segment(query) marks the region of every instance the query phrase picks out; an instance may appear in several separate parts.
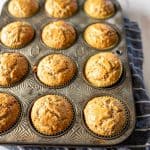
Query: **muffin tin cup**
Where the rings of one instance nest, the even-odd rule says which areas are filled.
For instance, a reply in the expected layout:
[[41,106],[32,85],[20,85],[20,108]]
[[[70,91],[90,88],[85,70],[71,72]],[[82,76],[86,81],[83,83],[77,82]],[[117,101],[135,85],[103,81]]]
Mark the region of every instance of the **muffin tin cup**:
[[75,39],[71,44],[64,48],[58,48],[48,47],[50,46],[46,45],[47,44],[43,42],[45,41],[42,40],[42,33],[44,28],[50,23],[54,22],[61,21],[61,19],[57,19],[57,20],[52,21],[45,24],[41,27],[40,34],[40,41],[44,47],[49,48],[47,49],[51,49],[55,51],[67,50],[74,45],[77,41],[79,37],[77,30],[74,24],[71,23],[67,21],[63,21],[65,22],[73,27],[75,31],[76,36]]
[[[0,38],[0,45],[5,48],[9,48],[11,50],[18,50],[23,48],[31,44],[34,40],[36,36],[36,31],[34,27],[35,26],[33,26],[30,24],[32,27],[34,31],[34,35],[32,39],[28,42],[25,44],[23,44],[19,46],[14,47],[10,47],[4,44],[1,40]],[[2,28],[0,31],[0,35],[1,33]],[[25,22],[29,23],[26,21],[25,21]],[[12,23],[13,23],[13,22],[9,22]],[[17,21],[13,21],[15,22]],[[22,22],[21,20],[20,22]],[[6,25],[8,25],[7,23]],[[3,27],[5,27],[4,25]]]
[[82,111],[82,115],[83,125],[86,131],[93,136],[100,139],[110,140],[118,138],[125,133],[129,126],[130,121],[129,117],[130,119],[130,115],[127,105],[123,101],[117,98],[117,99],[123,106],[125,110],[126,114],[126,122],[123,128],[118,133],[114,134],[111,136],[106,136],[98,134],[97,134],[90,129],[86,123],[84,115],[84,110],[88,102],[92,100],[94,98],[104,96],[109,96],[113,98],[115,98],[115,97],[111,95],[102,94],[100,95],[96,95],[92,97],[87,101],[84,103]]
[[[71,129],[73,126],[76,119],[75,117],[76,115],[75,109],[73,103],[72,105],[72,101],[65,96],[61,94],[57,93],[46,93],[44,94],[39,96],[34,99],[31,103],[29,108],[28,109],[28,120],[30,127],[32,131],[33,132],[38,136],[42,137],[43,138],[56,138],[64,135],[67,134],[68,131],[71,130]],[[40,98],[44,96],[45,96],[47,95],[56,95],[64,97],[66,101],[70,103],[73,111],[73,116],[72,121],[71,121],[69,126],[67,128],[60,132],[58,132],[55,134],[50,134],[52,135],[46,134],[44,134],[38,131],[34,126],[31,119],[31,114],[30,116],[32,108],[35,102]]]
[[3,93],[8,94],[14,97],[18,103],[20,107],[20,112],[15,123],[13,125],[12,123],[12,127],[11,125],[8,129],[1,132],[0,131],[0,136],[3,136],[11,132],[17,127],[20,122],[22,118],[23,112],[22,114],[23,110],[23,106],[20,100],[17,96],[10,92],[0,91],[0,93]]
[[[8,9],[8,6],[7,9],[6,8],[7,12],[12,18],[17,19],[27,19],[33,17],[39,12],[41,8],[39,0],[38,1],[39,6],[37,10],[37,11],[27,17],[16,17],[11,14]],[[9,2],[8,0],[7,5],[9,5],[10,0]]]
[[45,3],[44,6],[46,16],[52,19],[56,19],[63,20],[61,19],[65,20],[69,19],[75,16],[79,11],[79,4],[77,0],[77,9],[71,16],[65,17],[55,17],[51,15],[47,12],[45,8]]
[[18,85],[24,81],[28,76],[30,72],[31,68],[31,66],[28,59],[27,58],[27,57],[22,54],[18,52],[4,52],[0,53],[0,54],[9,53],[16,53],[21,55],[27,60],[28,64],[28,70],[24,76],[18,81],[15,82],[11,84],[5,85],[0,85],[0,88],[9,88],[14,87]]
[[89,59],[93,56],[99,53],[94,53],[96,54],[91,55],[86,58],[86,60],[83,65],[82,76],[83,80],[90,86],[96,89],[101,89],[99,90],[105,89],[109,89],[110,90],[117,87],[121,84],[122,84],[125,79],[126,73],[125,66],[119,57],[118,55],[119,60],[120,59],[122,67],[121,68],[121,73],[118,79],[115,83],[112,83],[108,86],[100,86],[102,87],[95,86],[91,83],[90,83],[86,77],[85,72],[85,67]]
[[73,83],[76,78],[78,74],[78,65],[72,58],[68,56],[63,54],[65,56],[66,56],[71,59],[74,63],[76,67],[76,72],[75,73],[70,80],[63,84],[58,86],[51,86],[42,82],[43,81],[40,81],[39,77],[37,75],[37,69],[38,65],[43,58],[49,55],[58,54],[62,54],[60,53],[47,53],[49,54],[45,55],[37,61],[38,62],[34,65],[32,70],[33,70],[35,81],[36,79],[36,82],[42,86],[45,86],[43,87],[53,89],[57,89],[66,88],[64,87],[68,86]]
[[[104,21],[108,19],[113,18],[116,14],[116,13],[118,10],[116,4],[117,6],[116,2],[112,1],[111,1],[113,4],[115,9],[114,13],[111,14],[107,16],[100,18],[96,18],[91,16],[85,11],[84,6],[83,4],[82,10],[86,13],[85,14],[92,19]],[[85,3],[84,2],[84,4],[85,4]]]
[[[121,41],[122,37],[121,36],[120,30],[114,25],[107,22],[101,21],[99,22],[95,22],[90,24],[86,26],[82,34],[82,37],[85,44],[92,49],[98,50],[100,52],[110,51],[114,49],[114,48],[118,46]],[[116,42],[112,45],[110,47],[102,48],[100,49],[92,46],[88,43],[87,42],[85,39],[84,34],[87,28],[92,25],[96,24],[97,23],[102,23],[108,25],[113,28],[116,32],[118,36],[118,38]]]

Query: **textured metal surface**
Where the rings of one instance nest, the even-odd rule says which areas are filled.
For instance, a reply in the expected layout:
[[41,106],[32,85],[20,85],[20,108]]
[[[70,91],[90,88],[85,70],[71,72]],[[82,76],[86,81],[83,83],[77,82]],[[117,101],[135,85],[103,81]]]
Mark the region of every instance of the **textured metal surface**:
[[[92,23],[101,22],[101,21],[89,18],[82,9],[84,0],[78,0],[80,7],[76,15],[68,19],[64,19],[74,25],[77,30],[78,34],[78,38],[75,44],[71,47],[66,50],[57,51],[61,53],[71,57],[78,65],[78,73],[74,81],[70,84],[64,88],[54,89],[43,86],[37,82],[31,68],[30,72],[25,80],[15,86],[7,88],[0,88],[0,91],[12,93],[18,97],[22,104],[22,116],[16,127],[5,134],[0,135],[0,144],[20,144],[27,145],[32,144],[32,145],[67,146],[105,146],[117,144],[125,140],[132,132],[134,128],[135,124],[135,111],[132,88],[131,76],[128,61],[126,45],[125,36],[123,25],[123,18],[122,11],[118,3],[114,0],[113,0],[117,7],[117,13],[111,18],[104,21],[110,23],[117,27],[119,29],[121,38],[120,43],[114,49],[110,50],[118,54],[118,49],[122,53],[118,55],[123,63],[125,72],[123,76],[123,80],[114,86],[110,88],[106,88],[98,89],[92,87],[85,82],[83,75],[83,70],[84,64],[88,57],[99,52],[99,51],[92,48],[87,45],[84,40],[82,34],[86,26]],[[110,95],[115,97],[124,102],[127,106],[130,114],[129,119],[129,124],[125,132],[116,138],[109,139],[98,138],[90,134],[85,127],[84,122],[82,118],[82,109],[87,101],[92,97],[96,96],[98,95]],[[46,136],[41,136],[34,131],[31,126],[29,117],[28,115],[29,109],[33,101],[39,96],[46,93],[53,93],[65,95],[72,103],[75,109],[75,121],[71,129],[70,129],[61,136],[55,137]],[[32,24],[36,31],[36,35],[33,41],[28,45],[24,48],[16,50],[11,50],[0,44],[0,52],[19,52],[27,57],[29,61],[32,68],[39,60],[39,59],[47,54],[52,53],[56,53],[56,51],[52,49],[46,47],[41,41],[40,35],[42,27],[49,22],[56,20],[48,17],[44,9],[44,1],[42,0],[40,2],[41,7],[39,12],[34,16],[30,18],[24,19],[17,19],[13,17],[8,13],[7,8],[7,2],[2,10],[2,14],[0,18],[0,28],[9,23],[13,21],[20,20],[27,21]]]

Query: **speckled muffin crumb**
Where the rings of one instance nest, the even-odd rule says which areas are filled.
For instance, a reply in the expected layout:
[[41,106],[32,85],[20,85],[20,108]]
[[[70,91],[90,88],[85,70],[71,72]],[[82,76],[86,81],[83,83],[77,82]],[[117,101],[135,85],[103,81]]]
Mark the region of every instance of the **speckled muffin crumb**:
[[113,14],[114,16],[115,11],[115,7],[112,1],[110,0],[86,0],[84,5],[84,9],[87,14],[91,17],[97,19],[105,19],[112,16]]
[[96,87],[108,87],[114,85],[120,78],[122,74],[122,63],[118,56],[110,52],[108,53],[99,53],[91,57],[90,57],[85,66],[85,68],[84,73],[86,78],[89,83]]
[[47,95],[38,99],[35,102],[32,108],[31,113],[31,120],[33,125],[38,132],[43,134],[46,135],[55,135],[65,130],[71,125],[73,118],[74,114],[72,106],[68,100],[62,96],[54,95]]
[[84,116],[86,124],[91,131],[98,135],[103,136],[112,136],[116,135],[122,131],[125,127],[127,122],[127,115],[125,106],[118,100],[115,98],[108,96],[100,96],[102,97],[97,97],[90,100],[87,104],[84,110]]
[[74,28],[74,27],[67,23],[63,21],[55,21],[57,22],[52,22],[45,26],[42,32],[42,40],[48,47],[53,48],[57,50],[61,49],[65,49],[69,47],[75,42],[76,38],[76,32]]
[[65,85],[67,83],[72,79],[76,72],[77,68],[75,62],[68,57],[64,55],[60,54],[50,54],[42,59],[39,63],[37,67],[37,76],[41,82],[45,84],[46,85],[54,87]]
[[27,59],[22,55],[18,53],[4,53],[0,54],[0,85],[3,86],[9,86],[14,84],[18,82],[19,81],[24,78],[24,77],[27,73],[29,69],[29,65]]
[[39,9],[39,4],[37,0],[11,0],[9,3],[8,7],[8,11],[11,12],[9,13],[15,17],[20,18],[25,18],[33,16]]
[[77,1],[75,0],[46,0],[45,7],[46,12],[50,15],[49,16],[56,18],[67,18],[72,16],[76,12],[78,8]]
[[119,39],[119,37],[117,31],[109,25],[108,25],[104,23],[97,23],[93,24],[87,27],[84,33],[84,38],[85,40],[90,46],[99,50],[105,50],[111,48],[113,48],[118,43]]
[[0,133],[1,133],[8,130],[9,129],[16,123],[19,118],[21,111],[20,105],[14,96],[4,93],[0,93]]
[[0,38],[1,42],[6,46],[10,48],[21,48],[25,46],[33,39],[34,35],[34,31],[33,27],[28,23],[26,22],[16,21],[18,22],[13,22],[3,27],[1,31]]

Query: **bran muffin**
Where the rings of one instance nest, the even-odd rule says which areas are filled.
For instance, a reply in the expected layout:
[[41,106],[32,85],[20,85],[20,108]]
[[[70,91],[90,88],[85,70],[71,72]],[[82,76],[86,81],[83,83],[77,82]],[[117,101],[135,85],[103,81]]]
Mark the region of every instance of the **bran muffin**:
[[84,114],[85,122],[89,129],[94,133],[101,136],[107,136],[105,137],[112,136],[119,134],[125,127],[127,123],[127,115],[125,106],[118,100],[112,97],[108,96],[100,96],[102,97],[98,97],[94,98],[88,102],[84,110]]
[[37,0],[12,0],[9,2],[8,9],[9,13],[15,17],[20,18],[25,18],[33,16],[39,9],[39,4]]
[[49,16],[56,18],[66,18],[70,17],[75,14],[78,8],[77,1],[75,0],[46,0],[45,7],[45,9]]
[[111,48],[113,48],[118,43],[119,39],[118,32],[112,27],[111,26],[104,23],[96,23],[94,24],[93,24],[87,27],[84,33],[84,38],[85,40],[90,46],[99,50],[105,50]]
[[77,68],[75,62],[68,57],[64,55],[60,54],[50,54],[42,59],[39,63],[37,67],[37,76],[39,80],[43,83],[48,86],[55,87],[62,86],[71,81],[71,80],[74,76],[77,70]]
[[84,10],[87,14],[88,15],[93,18],[98,19],[105,19],[110,17],[114,15],[115,11],[115,7],[112,1],[110,0],[86,0],[84,6]]
[[46,135],[55,135],[67,129],[71,124],[73,120],[74,114],[73,108],[71,104],[67,99],[62,96],[56,95],[46,95],[36,100],[32,107],[31,112],[31,120],[34,127],[38,132],[43,134]]
[[9,24],[2,28],[1,32],[0,37],[1,42],[6,46],[10,48],[21,48],[28,44],[33,38],[34,36],[34,31],[33,27],[28,23],[26,22],[16,21],[18,22],[13,22]]
[[75,42],[76,38],[76,32],[74,28],[74,27],[67,23],[63,21],[55,21],[57,22],[52,22],[45,26],[42,32],[42,40],[46,46],[51,47],[49,48],[53,48],[57,50],[61,49],[65,49],[69,47]]
[[25,77],[25,76],[28,72],[29,68],[29,65],[27,59],[22,55],[18,53],[1,53],[0,56],[0,86],[8,86],[12,85],[16,83]]
[[21,111],[20,105],[14,96],[4,93],[0,93],[0,133],[1,133],[8,130],[14,125],[15,125],[15,124],[19,118]]
[[108,87],[114,85],[120,78],[122,74],[122,63],[118,56],[110,52],[108,53],[99,53],[89,58],[86,64],[84,70],[85,68],[84,72],[86,79],[89,83],[96,87]]

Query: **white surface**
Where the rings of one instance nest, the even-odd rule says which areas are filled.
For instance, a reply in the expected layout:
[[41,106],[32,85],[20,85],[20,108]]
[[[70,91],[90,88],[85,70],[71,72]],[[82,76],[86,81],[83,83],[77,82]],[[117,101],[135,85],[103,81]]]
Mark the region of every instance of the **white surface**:
[[[149,30],[150,22],[150,10],[149,8],[150,4],[150,0],[118,0],[122,6],[123,10],[124,10],[124,14],[130,18],[130,19],[138,22],[142,31],[143,44],[144,56],[144,78],[147,91],[150,96],[150,28]],[[7,0],[0,0],[0,10],[1,10],[3,3]]]
[[150,22],[150,10],[149,8],[150,4],[150,0],[119,0],[119,1],[121,4],[125,14],[127,16],[132,20],[137,21],[140,26],[140,27],[142,31],[143,48],[144,54],[144,63],[143,67],[144,71],[144,79],[147,91],[147,92],[150,96],[150,28],[149,30]]

